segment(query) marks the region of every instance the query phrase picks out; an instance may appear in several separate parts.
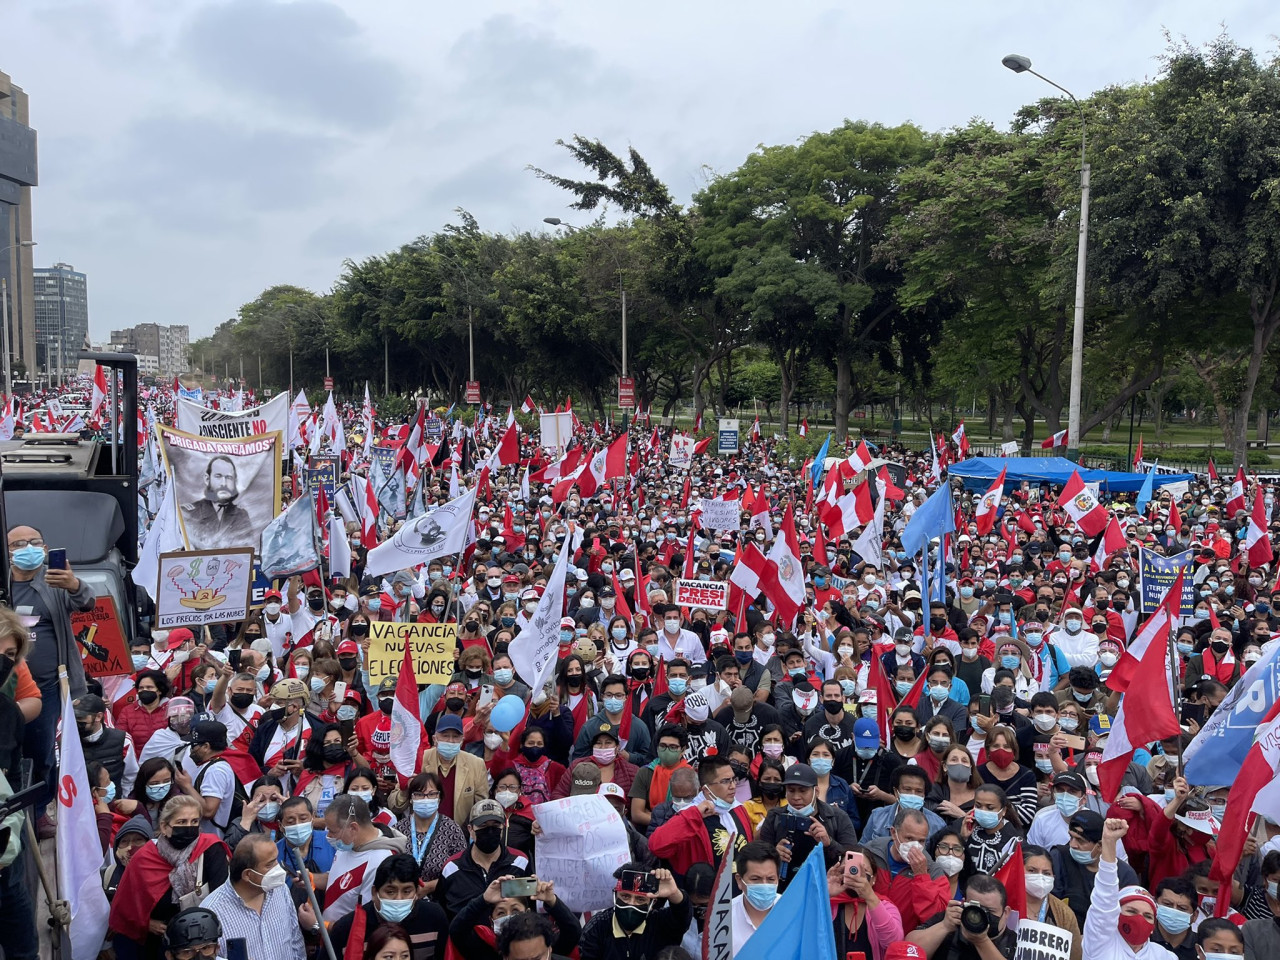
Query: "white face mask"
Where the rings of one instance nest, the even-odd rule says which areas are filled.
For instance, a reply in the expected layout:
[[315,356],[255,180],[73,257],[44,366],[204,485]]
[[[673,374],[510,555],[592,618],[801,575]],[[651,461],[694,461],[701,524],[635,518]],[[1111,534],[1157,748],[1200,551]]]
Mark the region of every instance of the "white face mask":
[[273,617],[278,616],[281,610],[281,604],[273,602],[264,605],[264,612],[269,616]]

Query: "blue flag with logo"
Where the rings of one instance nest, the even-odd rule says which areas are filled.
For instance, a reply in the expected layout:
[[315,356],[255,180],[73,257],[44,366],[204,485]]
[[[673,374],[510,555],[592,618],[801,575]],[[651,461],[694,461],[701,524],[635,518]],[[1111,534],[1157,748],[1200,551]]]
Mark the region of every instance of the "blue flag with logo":
[[788,886],[756,930],[745,943],[736,944],[736,960],[837,960],[823,848],[818,845],[809,855]]
[[1136,508],[1139,513],[1145,513],[1147,507],[1153,496],[1154,483],[1158,461],[1153,462],[1152,466],[1144,480],[1136,501]]
[[824,462],[828,455],[831,439],[831,434],[829,434],[816,456],[811,469],[813,485],[816,487],[822,475]]
[[1258,728],[1280,692],[1280,643],[1263,654],[1231,688],[1220,705],[1206,720],[1202,728],[1184,752],[1186,780],[1193,785],[1227,785],[1233,783],[1255,739]]
[[918,508],[914,512],[902,533],[900,539],[908,556],[914,557],[927,547],[928,543],[932,538],[955,532],[955,518],[949,484],[944,484]]

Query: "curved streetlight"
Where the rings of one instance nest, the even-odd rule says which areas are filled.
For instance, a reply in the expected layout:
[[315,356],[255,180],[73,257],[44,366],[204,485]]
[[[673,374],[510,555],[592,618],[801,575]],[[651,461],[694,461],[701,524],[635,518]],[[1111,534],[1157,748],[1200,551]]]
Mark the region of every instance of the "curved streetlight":
[[[3,353],[4,391],[7,395],[12,393],[11,368],[11,360],[9,342],[9,328],[7,302],[7,277],[0,276],[0,349]],[[11,249],[18,248],[31,248],[37,245],[37,241],[22,241],[0,248],[0,255]]]
[[1090,167],[1086,158],[1086,120],[1084,110],[1078,99],[1066,88],[1032,69],[1032,61],[1023,55],[1009,54],[1002,59],[1002,65],[1016,73],[1030,73],[1063,93],[1075,104],[1081,115],[1081,200],[1078,244],[1069,403],[1067,447],[1067,458],[1076,459],[1079,450],[1084,326],[1084,313],[1090,186]]

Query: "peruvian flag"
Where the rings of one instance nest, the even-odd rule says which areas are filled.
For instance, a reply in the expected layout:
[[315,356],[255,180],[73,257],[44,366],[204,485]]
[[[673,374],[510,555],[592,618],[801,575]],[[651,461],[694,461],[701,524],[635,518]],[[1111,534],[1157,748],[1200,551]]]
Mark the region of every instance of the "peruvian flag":
[[390,758],[399,775],[407,781],[415,775],[419,768],[418,763],[423,726],[420,717],[418,690],[412,653],[412,644],[406,642],[405,654],[397,680],[392,708],[390,736]]
[[89,418],[94,419],[98,418],[107,401],[108,395],[108,387],[105,369],[102,365],[95,365]]
[[730,590],[729,607],[731,611],[738,609],[738,605],[735,601],[735,591],[743,609],[757,598],[764,588],[764,584],[768,577],[768,561],[755,545],[750,542],[740,548],[729,578]]
[[1062,429],[1045,440],[1041,444],[1041,449],[1051,449],[1060,446],[1066,445],[1067,431]]
[[1207,464],[1207,470],[1209,481],[1217,483],[1218,475],[1215,463],[1212,457],[1210,457]]
[[1238,470],[1235,478],[1232,483],[1229,497],[1224,505],[1227,517],[1234,517],[1236,511],[1246,509],[1246,479],[1242,465]]
[[806,437],[809,429],[807,422],[807,418],[801,420],[798,430],[800,437]]
[[831,537],[837,538],[869,523],[874,515],[874,508],[871,500],[869,484],[864,481],[836,501],[833,509],[828,509],[825,516]]
[[573,474],[583,456],[584,448],[580,446],[566,451],[562,458],[531,474],[530,478],[534,483],[552,484],[569,477]]
[[951,437],[952,441],[956,443],[961,459],[967,458],[969,450],[969,445],[965,428],[964,421],[961,420],[957,428]]
[[1170,505],[1169,518],[1168,522],[1170,527],[1176,534],[1180,534],[1183,526],[1181,517],[1175,501],[1171,500]]
[[1149,632],[1145,628],[1146,642],[1129,679],[1125,695],[1121,700],[1098,769],[1101,793],[1104,799],[1113,802],[1136,749],[1153,741],[1166,739],[1180,733],[1179,719],[1174,711],[1169,675],[1168,654],[1169,633],[1174,619],[1169,617],[1166,603],[1180,604],[1183,587],[1183,573],[1181,569],[1161,608],[1164,612],[1164,630]]
[[499,466],[518,464],[520,459],[518,431],[514,422],[508,426],[495,450],[494,458]]
[[1259,484],[1255,492],[1254,504],[1245,539],[1249,567],[1256,568],[1269,563],[1275,558],[1267,532],[1267,519],[1262,488]]
[[781,617],[784,624],[791,624],[802,607],[805,599],[805,578],[791,504],[788,502],[780,526],[779,532],[766,558],[769,562],[765,584],[765,592]]
[[397,462],[403,460],[411,473],[416,477],[420,464],[426,459],[428,451],[425,439],[425,407],[419,403],[415,420],[408,437],[401,449]]
[[993,527],[1007,472],[1007,468],[1002,468],[1001,472],[988,490],[983,494],[978,503],[975,513],[975,518],[978,534],[983,537],[990,532]]
[[1256,733],[1256,738],[1231,786],[1226,809],[1216,841],[1217,848],[1209,878],[1218,882],[1220,906],[1215,913],[1224,917],[1230,905],[1230,887],[1231,879],[1241,858],[1244,842],[1252,830],[1257,813],[1265,814],[1273,820],[1280,820],[1280,699],[1277,699],[1264,717]]
[[527,394],[521,405],[522,412],[527,415],[532,413],[538,409],[531,396]]
[[865,469],[869,466],[873,459],[866,445],[865,440],[860,440],[858,446],[847,460],[848,464],[853,468],[854,473],[858,472]]
[[1085,484],[1078,471],[1074,471],[1057,500],[1057,506],[1066,512],[1086,536],[1095,536],[1103,531],[1107,523],[1108,514],[1095,495]]
[[1126,542],[1118,521],[1115,517],[1111,515],[1105,531],[1091,560],[1091,571],[1096,573],[1104,569],[1107,560],[1115,553],[1125,549]]
[[750,431],[751,438],[758,441],[760,438],[760,428],[758,416],[757,416],[754,421]]
[[1132,464],[1135,471],[1138,470],[1143,458],[1143,439],[1140,433],[1139,441],[1134,456]]
[[576,478],[580,493],[585,498],[589,498],[610,479],[626,476],[627,434],[622,434],[611,444],[591,457],[579,471]]

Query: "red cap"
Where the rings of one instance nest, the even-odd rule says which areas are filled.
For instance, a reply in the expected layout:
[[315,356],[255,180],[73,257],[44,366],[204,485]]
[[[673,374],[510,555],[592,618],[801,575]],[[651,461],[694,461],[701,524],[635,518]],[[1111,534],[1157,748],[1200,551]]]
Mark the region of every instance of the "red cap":
[[358,644],[352,640],[348,639],[343,641],[337,646],[336,653],[340,656],[346,654],[359,654],[359,649]]
[[169,632],[166,644],[166,650],[170,651],[175,650],[184,643],[194,639],[194,635],[191,630],[184,628],[175,628]]
[[264,602],[271,599],[282,600],[282,595],[279,590],[271,589],[264,592]]
[[923,948],[916,944],[905,941],[898,941],[888,945],[882,956],[882,960],[926,960],[927,956]]

